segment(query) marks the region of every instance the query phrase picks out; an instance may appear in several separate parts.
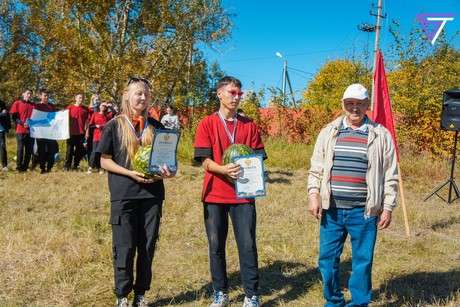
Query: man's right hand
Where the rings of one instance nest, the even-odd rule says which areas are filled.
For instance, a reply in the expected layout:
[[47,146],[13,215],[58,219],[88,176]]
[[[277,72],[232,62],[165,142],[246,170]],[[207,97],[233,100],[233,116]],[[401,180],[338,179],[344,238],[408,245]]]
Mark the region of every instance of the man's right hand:
[[322,209],[321,204],[319,198],[319,194],[315,193],[311,194],[310,193],[309,211],[315,218],[320,219],[322,214]]

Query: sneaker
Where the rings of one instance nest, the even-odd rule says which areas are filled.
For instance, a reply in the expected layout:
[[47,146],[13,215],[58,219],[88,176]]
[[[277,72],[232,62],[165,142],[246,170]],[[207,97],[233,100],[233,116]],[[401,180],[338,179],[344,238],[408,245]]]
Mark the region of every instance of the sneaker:
[[86,172],[87,173],[92,173],[92,168],[90,167],[89,166]]
[[127,298],[125,297],[120,297],[122,298],[117,298],[116,305],[118,307],[130,307],[130,305]]
[[224,307],[229,305],[229,298],[228,294],[221,291],[219,292],[214,292],[213,297],[214,295],[214,300],[210,306],[211,307]]
[[259,297],[254,295],[250,299],[249,297],[245,297],[243,307],[259,307],[260,305],[260,299]]
[[105,170],[104,172],[104,169],[100,168],[102,169],[99,169],[99,174],[104,174]]
[[9,171],[9,169],[6,165],[5,167],[2,168],[2,171],[6,171],[4,172]]
[[149,305],[147,301],[145,299],[144,295],[135,295],[135,297],[133,303],[133,307],[149,307]]

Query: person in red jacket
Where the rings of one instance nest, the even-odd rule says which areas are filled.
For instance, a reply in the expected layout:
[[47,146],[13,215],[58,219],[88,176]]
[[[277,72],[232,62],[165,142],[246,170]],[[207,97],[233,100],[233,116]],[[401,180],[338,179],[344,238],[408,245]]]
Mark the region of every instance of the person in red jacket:
[[[93,151],[93,138],[94,128],[89,127],[87,128],[85,138],[86,136],[86,154],[84,154],[83,158],[87,157],[88,163],[89,163],[92,151]],[[90,99],[90,104],[88,108],[90,112],[89,113],[89,119],[91,119],[92,115],[95,113],[99,112],[100,100],[98,95],[97,94],[93,94]]]
[[260,307],[259,287],[258,257],[256,242],[256,208],[254,198],[237,199],[235,188],[225,177],[226,175],[236,180],[241,172],[241,165],[230,163],[222,166],[222,156],[227,148],[233,144],[243,144],[253,149],[255,153],[261,154],[267,158],[263,143],[256,125],[251,119],[237,114],[237,108],[243,95],[241,82],[234,77],[226,76],[219,81],[216,89],[220,104],[218,112],[204,118],[198,124],[194,145],[194,159],[201,162],[206,171],[204,179],[202,198],[204,213],[204,221],[208,240],[210,265],[214,300],[209,307],[225,307],[230,303],[228,292],[228,279],[226,267],[226,242],[229,225],[229,216],[231,219],[239,254],[241,278],[245,295],[243,307]]
[[99,143],[102,133],[102,131],[109,120],[113,118],[116,113],[112,106],[109,106],[106,102],[102,102],[99,106],[98,111],[92,114],[89,124],[89,129],[93,129],[92,145],[92,149],[89,161],[89,167],[86,173],[91,173],[93,169],[99,169],[100,174],[104,173],[104,171],[101,167],[100,163],[100,159],[101,155],[95,151]]
[[[38,160],[42,175],[43,174],[49,172],[50,172],[53,166],[55,161],[55,155],[58,151],[58,144],[56,140],[48,139],[43,139],[36,138],[37,146]],[[39,111],[46,112],[56,112],[56,105],[49,102],[49,92],[45,89],[40,89],[40,101],[34,105],[34,108]]]
[[10,111],[11,116],[16,125],[17,153],[17,165],[16,170],[20,172],[26,172],[28,169],[32,154],[33,153],[34,139],[30,137],[30,132],[29,125],[26,121],[31,117],[34,107],[34,103],[30,100],[33,94],[33,90],[26,88],[22,93],[22,100],[18,100],[14,102]]
[[[78,92],[75,96],[75,103],[68,106],[66,110],[69,110],[69,131],[70,137],[67,141],[66,160],[64,169],[67,171],[71,169],[78,170],[80,161],[81,161],[84,150],[85,137],[86,131],[88,127],[89,117],[90,112],[87,106],[83,106],[84,94]],[[72,160],[73,162],[73,168],[72,165]]]

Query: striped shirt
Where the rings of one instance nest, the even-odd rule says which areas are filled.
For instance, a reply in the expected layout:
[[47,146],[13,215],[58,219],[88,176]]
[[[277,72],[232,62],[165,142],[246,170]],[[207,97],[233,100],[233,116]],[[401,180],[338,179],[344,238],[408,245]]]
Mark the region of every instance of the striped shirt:
[[365,206],[367,195],[367,191],[366,174],[368,166],[367,149],[368,139],[367,121],[358,129],[354,130],[346,125],[346,121],[340,132],[334,150],[333,164],[331,178],[331,207],[335,207],[343,209],[347,209],[360,206]]

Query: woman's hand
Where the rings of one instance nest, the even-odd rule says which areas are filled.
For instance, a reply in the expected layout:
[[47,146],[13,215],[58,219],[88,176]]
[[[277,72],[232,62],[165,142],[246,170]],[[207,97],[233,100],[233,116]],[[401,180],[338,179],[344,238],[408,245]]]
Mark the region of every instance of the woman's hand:
[[140,183],[152,183],[160,179],[165,179],[170,178],[175,176],[175,173],[170,172],[170,171],[165,163],[162,163],[164,164],[159,166],[160,170],[160,172],[155,173],[151,173],[157,178],[149,178],[145,176],[145,174],[140,173],[136,171],[131,171],[131,172],[130,176],[135,180]]

